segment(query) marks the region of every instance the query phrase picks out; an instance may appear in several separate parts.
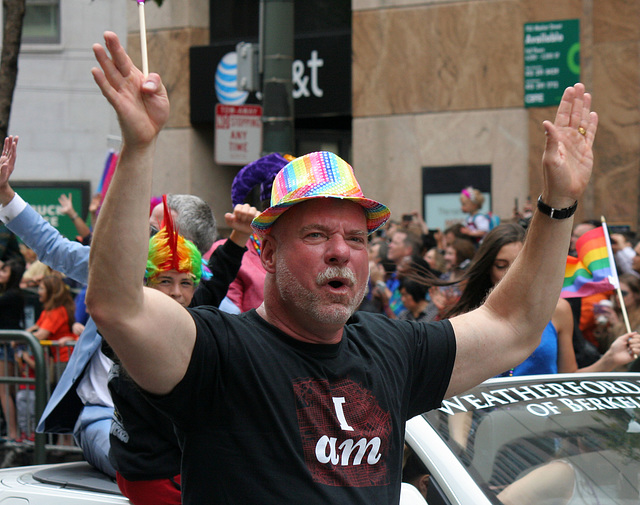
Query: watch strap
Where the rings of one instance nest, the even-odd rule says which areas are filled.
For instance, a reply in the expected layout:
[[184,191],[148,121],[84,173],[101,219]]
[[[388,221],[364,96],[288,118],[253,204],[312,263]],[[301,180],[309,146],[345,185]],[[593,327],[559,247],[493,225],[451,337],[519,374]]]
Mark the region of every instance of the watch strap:
[[540,211],[551,218],[560,220],[568,218],[572,216],[576,211],[578,202],[577,201],[571,206],[566,208],[558,209],[551,207],[543,202],[540,195],[537,201],[537,206]]

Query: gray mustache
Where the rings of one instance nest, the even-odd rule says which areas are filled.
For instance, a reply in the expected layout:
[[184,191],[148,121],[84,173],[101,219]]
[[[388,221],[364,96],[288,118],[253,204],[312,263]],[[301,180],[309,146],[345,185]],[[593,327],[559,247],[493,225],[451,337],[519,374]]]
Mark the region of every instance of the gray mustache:
[[357,280],[355,275],[353,271],[347,267],[330,266],[325,271],[318,274],[316,281],[318,285],[324,284],[333,279],[338,278],[347,280],[351,285],[355,284]]

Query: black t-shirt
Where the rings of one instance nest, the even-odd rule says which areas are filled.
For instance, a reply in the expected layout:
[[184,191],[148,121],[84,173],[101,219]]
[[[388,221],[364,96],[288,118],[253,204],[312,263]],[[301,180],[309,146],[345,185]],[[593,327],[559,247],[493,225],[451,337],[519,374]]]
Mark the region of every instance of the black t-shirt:
[[115,408],[110,430],[110,442],[109,459],[114,468],[127,480],[134,481],[170,478],[180,474],[181,451],[175,433],[172,422],[149,403],[139,388],[116,360],[110,369],[108,386]]
[[293,339],[265,321],[254,311],[232,316],[208,307],[190,310],[197,326],[197,336],[190,364],[184,378],[168,396],[148,395],[152,402],[171,417],[175,424],[183,452],[182,475],[183,503],[189,505],[210,503],[247,504],[303,503],[307,505],[334,503],[390,504],[397,501],[399,496],[405,420],[439,406],[449,382],[455,356],[455,339],[450,322],[424,323],[392,321],[380,314],[357,313],[346,326],[341,342],[333,345],[309,344]]

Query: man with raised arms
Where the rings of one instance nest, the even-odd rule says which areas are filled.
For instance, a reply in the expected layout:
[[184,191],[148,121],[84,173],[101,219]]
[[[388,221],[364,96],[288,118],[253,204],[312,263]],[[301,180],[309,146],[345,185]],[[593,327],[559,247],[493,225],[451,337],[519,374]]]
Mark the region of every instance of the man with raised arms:
[[367,235],[388,220],[388,208],[363,196],[350,166],[332,153],[310,153],[287,164],[274,181],[271,206],[253,221],[253,229],[262,236],[261,261],[267,272],[263,306],[240,315],[228,315],[208,307],[187,310],[162,294],[141,286],[146,258],[147,203],[151,188],[155,142],[170,113],[167,93],[157,73],[146,77],[134,66],[114,33],[106,32],[106,47],[93,45],[99,67],[92,70],[95,81],[119,117],[123,141],[120,159],[93,236],[87,306],[95,321],[133,379],[174,422],[183,450],[183,504],[224,503],[389,504],[399,498],[405,420],[440,405],[442,399],[462,392],[524,360],[537,347],[541,334],[555,308],[562,282],[575,205],[589,181],[593,161],[592,148],[598,116],[590,110],[591,99],[580,83],[565,91],[554,122],[544,121],[547,140],[543,160],[544,188],[523,249],[515,263],[481,308],[447,321],[424,323],[390,320],[378,314],[354,313],[364,295],[368,277]]

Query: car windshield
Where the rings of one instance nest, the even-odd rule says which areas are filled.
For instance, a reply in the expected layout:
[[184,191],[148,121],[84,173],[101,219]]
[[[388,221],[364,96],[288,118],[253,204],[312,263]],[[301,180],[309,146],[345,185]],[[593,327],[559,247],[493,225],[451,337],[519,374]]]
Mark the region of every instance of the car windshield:
[[428,421],[439,433],[493,503],[627,504],[639,504],[640,445],[640,375],[620,374],[619,378],[615,376],[563,379],[551,376],[510,379],[506,381],[489,381],[465,394],[444,401],[441,408],[424,414]]

